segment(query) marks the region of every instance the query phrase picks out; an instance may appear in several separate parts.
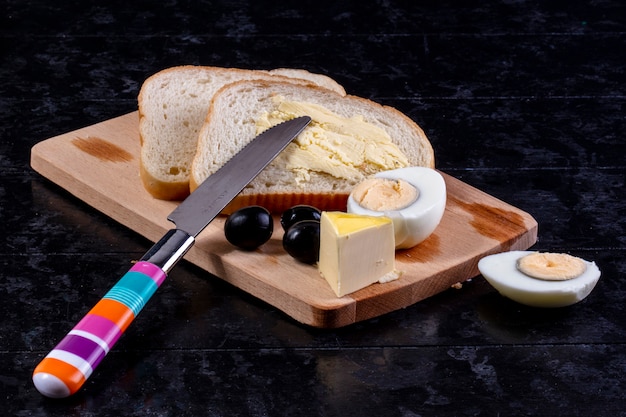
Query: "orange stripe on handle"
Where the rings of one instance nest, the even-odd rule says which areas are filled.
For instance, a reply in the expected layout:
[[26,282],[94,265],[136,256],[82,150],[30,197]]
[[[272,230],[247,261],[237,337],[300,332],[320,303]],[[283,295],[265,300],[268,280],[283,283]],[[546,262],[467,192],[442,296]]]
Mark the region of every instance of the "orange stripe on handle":
[[131,309],[120,302],[112,299],[103,298],[90,310],[88,314],[94,314],[108,319],[114,323],[124,332],[134,319],[135,317]]
[[[81,371],[69,363],[53,358],[45,357],[34,370],[34,374],[47,386],[53,386],[56,388],[44,394],[52,398],[62,398],[75,393],[84,383],[86,379]],[[53,379],[51,378],[59,379],[52,384],[46,384],[46,380]],[[58,384],[62,381],[63,385]],[[63,388],[67,388],[66,392]]]

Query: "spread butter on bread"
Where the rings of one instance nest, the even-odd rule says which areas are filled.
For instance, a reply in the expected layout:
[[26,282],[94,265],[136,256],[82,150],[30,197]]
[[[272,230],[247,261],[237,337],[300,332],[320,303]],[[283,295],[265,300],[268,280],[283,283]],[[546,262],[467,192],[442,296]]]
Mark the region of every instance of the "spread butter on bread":
[[269,71],[201,66],[180,66],[166,69],[151,76],[143,83],[138,98],[139,128],[141,148],[140,159],[140,176],[144,186],[153,197],[168,200],[179,200],[185,198],[189,193],[190,166],[196,151],[198,135],[207,115],[211,100],[216,92],[225,85],[236,81],[254,79],[277,80],[303,85],[316,85],[336,91],[340,95],[345,95],[345,90],[329,77],[300,69],[277,69]]
[[311,116],[313,122],[266,168],[241,192],[225,210],[226,214],[244,206],[258,204],[277,214],[296,204],[310,204],[322,210],[345,210],[348,196],[356,184],[377,172],[409,166],[421,166],[434,168],[434,154],[432,146],[423,131],[413,120],[394,108],[363,98],[341,94],[312,85],[297,85],[280,81],[244,80],[225,85],[213,97],[206,120],[198,135],[197,150],[191,166],[190,186],[192,191],[263,130],[280,122],[303,115]]

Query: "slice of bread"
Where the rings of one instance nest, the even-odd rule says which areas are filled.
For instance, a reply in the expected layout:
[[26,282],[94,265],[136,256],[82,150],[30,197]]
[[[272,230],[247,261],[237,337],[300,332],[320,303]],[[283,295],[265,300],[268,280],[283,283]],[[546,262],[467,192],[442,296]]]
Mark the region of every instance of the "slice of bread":
[[[275,81],[251,80],[228,84],[215,94],[206,121],[200,132],[197,151],[192,164],[190,184],[193,190],[257,135],[257,121],[277,108],[275,96],[282,97],[286,100],[316,104],[344,118],[361,117],[367,122],[385,131],[400,151],[405,155],[409,166],[434,167],[434,154],[432,146],[421,128],[408,117],[396,109],[359,97],[342,95],[319,87],[297,85]],[[311,171],[307,173],[306,180],[297,179],[297,173],[287,168],[284,152],[258,175],[233,201],[224,212],[226,214],[246,205],[258,204],[277,214],[296,204],[310,204],[322,210],[345,210],[348,195],[356,184],[372,172],[364,172],[353,177],[338,178],[325,172]],[[314,128],[310,124],[305,130]]]
[[144,187],[156,198],[170,200],[179,200],[185,198],[189,193],[190,166],[196,150],[198,134],[205,120],[211,100],[215,92],[225,85],[234,81],[255,79],[280,80],[305,85],[314,84],[330,89],[341,95],[345,95],[345,89],[329,77],[299,69],[279,69],[268,71],[198,66],[181,66],[166,69],[151,76],[143,83],[138,97],[139,115],[139,128],[141,145],[140,164],[140,174]]

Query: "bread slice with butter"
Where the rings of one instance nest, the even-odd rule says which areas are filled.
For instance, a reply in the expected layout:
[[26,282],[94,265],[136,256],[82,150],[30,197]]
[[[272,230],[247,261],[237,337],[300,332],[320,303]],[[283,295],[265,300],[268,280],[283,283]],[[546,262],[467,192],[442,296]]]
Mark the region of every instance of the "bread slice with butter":
[[421,128],[408,117],[396,109],[359,97],[339,94],[319,87],[298,85],[275,81],[252,80],[232,83],[223,87],[213,98],[206,121],[199,134],[197,151],[192,164],[190,184],[192,191],[263,130],[282,121],[303,115],[311,116],[312,122],[271,164],[240,193],[224,212],[229,213],[242,206],[259,204],[276,214],[296,204],[309,204],[324,210],[345,210],[347,199],[354,186],[368,176],[377,172],[408,166],[434,167],[434,154],[432,146]]
[[334,91],[340,95],[345,95],[345,89],[329,77],[300,69],[277,69],[268,71],[202,66],[180,66],[166,69],[151,76],[143,83],[138,98],[139,128],[141,148],[140,159],[140,176],[144,186],[156,199],[177,200],[185,198],[189,193],[190,166],[196,151],[198,134],[206,118],[211,100],[216,92],[225,85],[232,82],[249,79],[279,80],[304,85],[317,85]]

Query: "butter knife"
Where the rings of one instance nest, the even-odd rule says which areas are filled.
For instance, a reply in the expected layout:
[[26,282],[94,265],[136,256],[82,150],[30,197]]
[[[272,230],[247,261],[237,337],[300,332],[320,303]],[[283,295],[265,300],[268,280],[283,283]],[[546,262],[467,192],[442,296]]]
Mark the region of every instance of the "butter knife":
[[76,393],[91,375],[159,287],[176,264],[194,244],[197,235],[307,126],[311,119],[304,116],[280,124],[260,134],[216,172],[210,176],[168,216],[168,220],[174,223],[175,227],[167,232],[104,296],[35,368],[32,377],[34,385],[42,395],[52,398],[64,398]]

